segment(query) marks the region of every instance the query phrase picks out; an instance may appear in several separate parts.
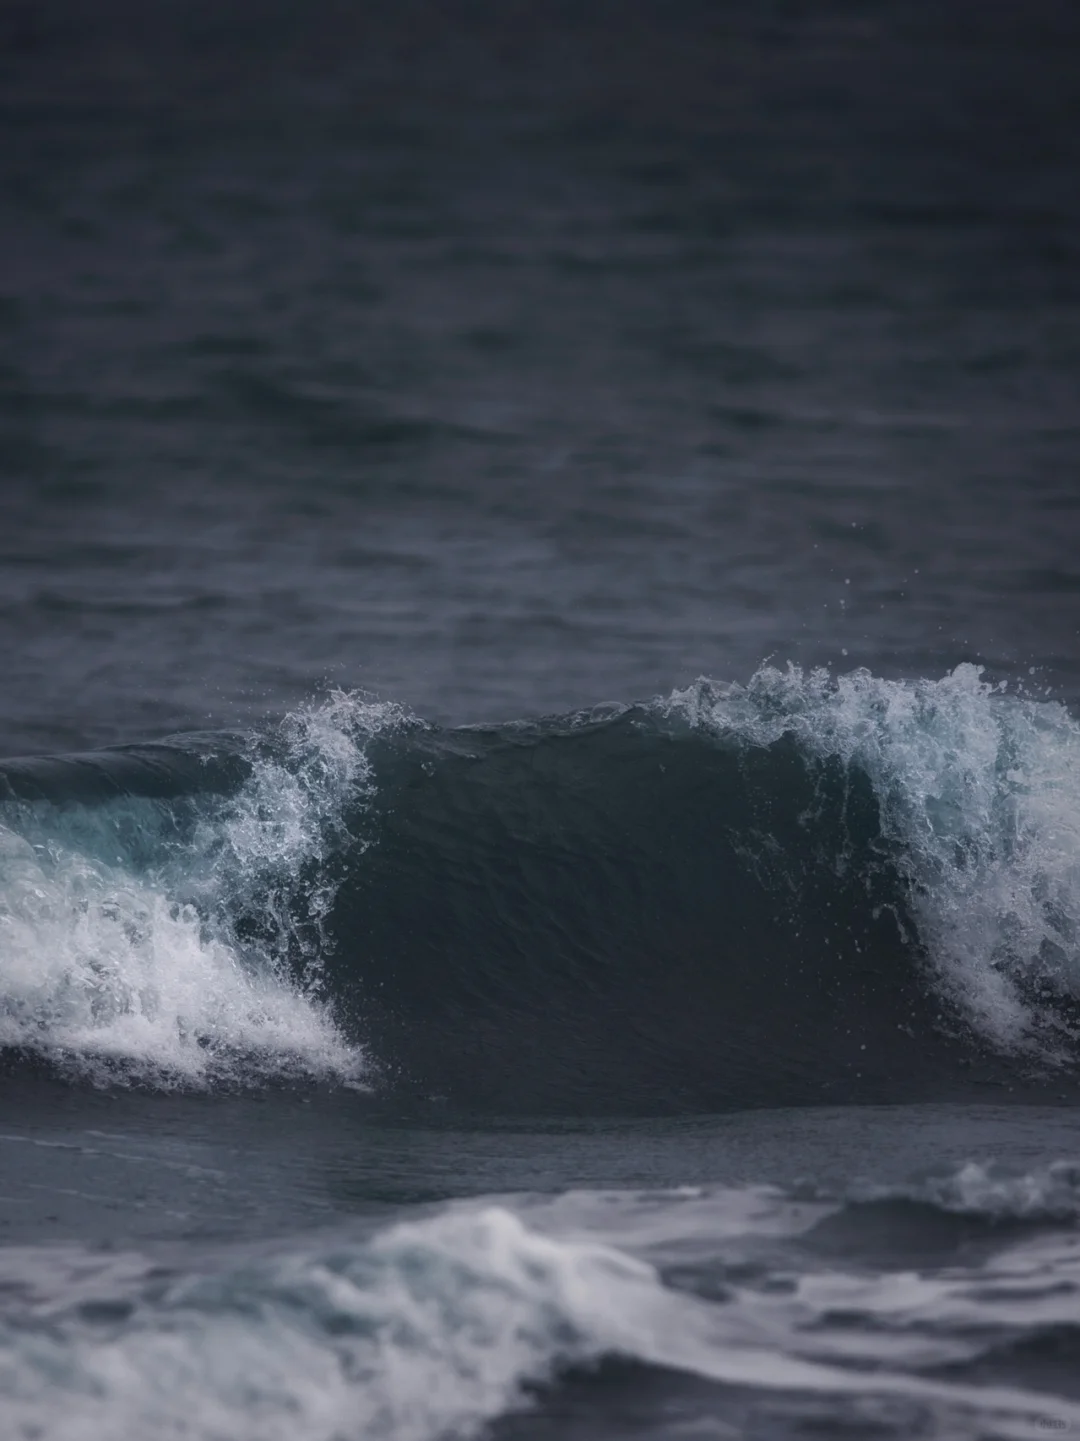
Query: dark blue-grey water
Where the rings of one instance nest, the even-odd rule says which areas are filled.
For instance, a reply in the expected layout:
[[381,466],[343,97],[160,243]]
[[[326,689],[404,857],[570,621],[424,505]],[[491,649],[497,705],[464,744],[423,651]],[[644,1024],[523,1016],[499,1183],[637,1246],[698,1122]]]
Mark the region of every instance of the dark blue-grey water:
[[1080,11],[1063,0],[774,3],[262,0],[0,0],[0,1430],[23,1441],[645,1438],[1029,1437],[1080,1430],[1080,528]]

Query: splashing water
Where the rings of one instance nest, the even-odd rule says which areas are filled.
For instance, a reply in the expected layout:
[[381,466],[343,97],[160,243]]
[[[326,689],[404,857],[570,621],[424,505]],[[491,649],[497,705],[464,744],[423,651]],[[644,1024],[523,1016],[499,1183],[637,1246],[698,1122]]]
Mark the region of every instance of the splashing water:
[[818,762],[836,758],[867,773],[877,798],[882,831],[910,888],[913,912],[938,994],[986,1041],[1004,1051],[1061,1060],[1060,1046],[1074,1036],[1060,1005],[1080,1000],[1080,726],[1062,705],[1011,695],[983,680],[981,668],[965,663],[939,681],[894,681],[877,678],[863,669],[834,679],[827,670],[761,668],[747,685],[718,686],[703,680],[662,702],[664,710],[724,737],[766,746],[791,733]]
[[233,798],[186,798],[181,804],[129,797],[96,808],[19,805],[0,829],[0,1045],[31,1051],[97,1081],[136,1080],[161,1085],[201,1085],[225,1079],[249,1081],[284,1075],[343,1077],[362,1070],[361,1057],[345,1043],[317,992],[325,917],[334,891],[333,855],[372,789],[364,745],[375,732],[403,721],[400,711],[336,693],[323,704],[288,716],[270,742],[254,743],[251,777]]

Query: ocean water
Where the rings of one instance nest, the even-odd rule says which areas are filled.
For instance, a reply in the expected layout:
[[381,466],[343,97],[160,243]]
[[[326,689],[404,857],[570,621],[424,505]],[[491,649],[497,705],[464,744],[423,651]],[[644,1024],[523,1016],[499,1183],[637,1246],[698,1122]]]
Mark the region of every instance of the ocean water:
[[284,0],[1,0],[0,47],[0,1434],[18,1441],[719,1441],[723,1438],[1030,1438],[1080,1431],[1080,10],[1063,3],[766,3]]

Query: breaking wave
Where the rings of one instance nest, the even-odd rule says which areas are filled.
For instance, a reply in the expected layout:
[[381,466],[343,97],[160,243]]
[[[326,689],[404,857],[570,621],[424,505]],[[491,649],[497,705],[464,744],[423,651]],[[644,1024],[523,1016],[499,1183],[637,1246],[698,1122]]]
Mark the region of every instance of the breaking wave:
[[388,706],[338,694],[259,736],[187,736],[149,746],[0,765],[0,1045],[94,1079],[190,1085],[286,1076],[352,1080],[422,1099],[497,1110],[682,1110],[715,1106],[928,1098],[1040,1087],[1073,1094],[1080,1048],[1080,727],[1062,705],[1006,693],[966,665],[935,682],[762,668],[746,686],[700,682],[663,700],[494,727],[438,731]]

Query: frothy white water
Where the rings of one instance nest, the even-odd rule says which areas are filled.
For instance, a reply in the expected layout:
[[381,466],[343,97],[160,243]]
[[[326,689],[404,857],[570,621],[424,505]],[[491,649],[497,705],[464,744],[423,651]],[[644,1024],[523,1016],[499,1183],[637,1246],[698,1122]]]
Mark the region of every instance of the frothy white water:
[[[355,1076],[362,1060],[343,1040],[317,993],[323,921],[334,891],[327,860],[342,835],[350,809],[361,805],[372,784],[364,746],[373,733],[401,719],[396,711],[337,694],[323,705],[287,718],[272,756],[262,753],[238,796],[208,801],[202,812],[135,798],[93,808],[11,807],[0,830],[0,1045],[26,1048],[94,1080],[135,1079],[161,1085],[198,1085],[225,1078],[250,1080],[276,1075]],[[257,940],[239,943],[235,921],[246,912],[258,914]]]
[[1080,725],[1061,704],[1010,695],[983,681],[979,667],[962,665],[939,681],[889,681],[861,670],[836,678],[824,670],[762,668],[747,686],[719,686],[703,681],[670,697],[666,708],[718,734],[765,746],[792,733],[812,756],[859,767],[870,778],[880,809],[882,830],[910,884],[913,911],[938,992],[985,1039],[1003,1051],[1059,1060],[1069,1036],[1057,1003],[1080,998]]
[[196,1083],[229,1074],[238,1060],[259,1072],[299,1069],[325,1073],[352,1064],[327,1017],[268,968],[260,971],[242,963],[231,946],[210,934],[193,906],[177,902],[153,880],[137,879],[122,868],[55,846],[45,855],[9,832],[0,832],[0,965],[4,997],[0,1003],[0,1044],[27,1048],[99,1081],[133,1078],[161,1083]]
[[1080,1161],[1057,1161],[1042,1169],[1018,1175],[1006,1173],[986,1163],[971,1161],[949,1175],[929,1178],[915,1185],[896,1187],[863,1186],[852,1192],[852,1199],[873,1201],[903,1199],[926,1203],[955,1214],[999,1221],[1074,1223],[1080,1219]]
[[[856,1403],[864,1415],[894,1399],[922,1410],[934,1435],[1024,1437],[1080,1423],[1080,1406],[1046,1394],[926,1379],[912,1368],[971,1358],[996,1336],[1075,1315],[1080,1259],[1040,1243],[1006,1253],[982,1270],[932,1279],[902,1272],[878,1277],[816,1270],[774,1286],[733,1287],[722,1306],[670,1287],[651,1264],[601,1240],[538,1234],[507,1206],[478,1203],[393,1227],[374,1236],[257,1257],[179,1281],[163,1280],[137,1258],[37,1251],[9,1254],[9,1295],[0,1318],[0,1396],[14,1432],[47,1441],[135,1441],[149,1435],[240,1441],[343,1441],[344,1437],[423,1441],[473,1435],[495,1417],[529,1402],[531,1389],[611,1355],[689,1373],[722,1386]],[[946,1341],[938,1323],[945,1310],[958,1328]],[[865,1329],[844,1324],[853,1314],[867,1317]]]

